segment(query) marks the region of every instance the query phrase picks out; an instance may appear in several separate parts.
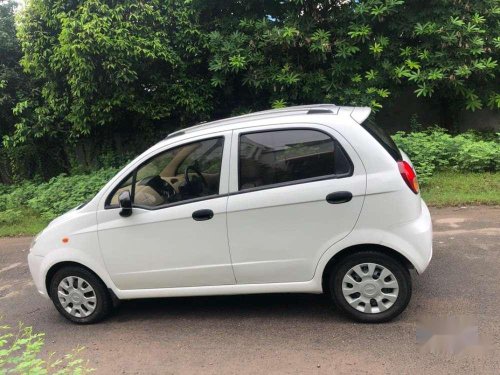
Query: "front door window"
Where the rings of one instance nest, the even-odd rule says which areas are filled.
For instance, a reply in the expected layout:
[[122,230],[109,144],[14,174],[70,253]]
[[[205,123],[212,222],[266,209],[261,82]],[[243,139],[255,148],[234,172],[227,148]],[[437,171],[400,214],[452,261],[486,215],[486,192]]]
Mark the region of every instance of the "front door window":
[[191,143],[176,147],[153,157],[134,171],[131,177],[126,179],[112,195],[110,205],[118,205],[118,195],[125,190],[130,190],[134,206],[146,208],[155,208],[174,203],[192,199],[216,195],[219,193],[220,176],[224,139],[219,137]]

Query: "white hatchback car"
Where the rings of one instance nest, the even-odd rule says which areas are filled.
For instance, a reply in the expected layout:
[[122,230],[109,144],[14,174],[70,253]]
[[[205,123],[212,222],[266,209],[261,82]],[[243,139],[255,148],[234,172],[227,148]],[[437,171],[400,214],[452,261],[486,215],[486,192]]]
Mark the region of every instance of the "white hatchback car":
[[94,198],[54,220],[33,240],[28,259],[35,285],[42,295],[50,297],[61,314],[75,323],[91,323],[102,319],[119,300],[158,297],[269,293],[327,293],[342,311],[358,321],[380,322],[392,319],[403,311],[409,302],[412,290],[409,269],[422,273],[429,264],[432,254],[432,228],[430,214],[420,195],[415,172],[409,160],[382,131],[368,120],[370,108],[311,105],[261,112],[203,124],[173,133],[135,159],[105,185]]

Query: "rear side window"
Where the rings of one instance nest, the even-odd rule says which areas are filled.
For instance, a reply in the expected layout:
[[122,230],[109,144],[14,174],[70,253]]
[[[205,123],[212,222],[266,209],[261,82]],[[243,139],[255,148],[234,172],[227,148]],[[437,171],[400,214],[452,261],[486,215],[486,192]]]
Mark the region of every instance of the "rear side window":
[[348,175],[352,170],[351,164],[345,153],[337,142],[330,136],[320,131],[305,129],[269,131],[249,133],[241,135],[239,142],[239,186],[240,190],[304,180],[320,177],[343,175]]
[[401,153],[399,149],[393,140],[382,128],[375,124],[373,120],[368,119],[360,125],[371,134],[388,152],[396,161],[401,161],[402,157]]

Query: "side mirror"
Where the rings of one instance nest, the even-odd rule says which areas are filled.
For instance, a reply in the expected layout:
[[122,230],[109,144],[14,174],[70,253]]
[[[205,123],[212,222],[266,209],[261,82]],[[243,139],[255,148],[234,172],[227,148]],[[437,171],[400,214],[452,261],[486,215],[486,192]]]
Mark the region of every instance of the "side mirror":
[[128,190],[121,192],[118,198],[121,209],[120,213],[119,214],[123,217],[127,217],[131,215],[132,213],[132,202],[130,193]]

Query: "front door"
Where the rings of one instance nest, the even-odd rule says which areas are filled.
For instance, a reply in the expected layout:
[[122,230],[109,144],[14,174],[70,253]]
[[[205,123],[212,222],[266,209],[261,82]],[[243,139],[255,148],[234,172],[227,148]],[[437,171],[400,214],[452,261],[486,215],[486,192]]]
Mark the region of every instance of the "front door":
[[239,150],[232,155],[231,170],[231,189],[236,193],[230,195],[228,203],[228,230],[231,253],[236,280],[240,284],[308,281],[313,278],[317,263],[322,254],[333,244],[349,234],[353,228],[360,213],[365,193],[366,178],[362,164],[345,140],[343,145],[333,137],[331,129],[274,126],[234,132],[232,150]]
[[[227,236],[226,209],[227,201],[227,170],[229,161],[228,146],[231,134],[224,133],[219,135],[190,141],[165,150],[144,161],[136,168],[111,193],[107,199],[105,208],[97,212],[99,240],[104,261],[111,278],[117,287],[122,290],[202,286],[235,284],[230,258]],[[119,216],[118,195],[125,190],[130,190],[133,202],[133,211],[130,217]]]

